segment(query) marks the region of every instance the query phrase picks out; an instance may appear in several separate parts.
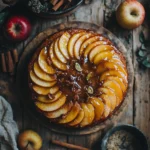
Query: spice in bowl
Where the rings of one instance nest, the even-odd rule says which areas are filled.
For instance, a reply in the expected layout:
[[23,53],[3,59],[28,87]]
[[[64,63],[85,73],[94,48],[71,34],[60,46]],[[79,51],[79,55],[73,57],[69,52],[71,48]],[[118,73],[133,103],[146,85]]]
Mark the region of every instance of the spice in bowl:
[[73,1],[75,0],[29,0],[28,3],[28,5],[34,13],[49,12],[49,11],[53,12],[58,11],[65,10],[72,6],[74,2]]
[[142,146],[141,146],[139,141],[134,135],[127,131],[123,130],[119,130],[119,131],[114,132],[108,139],[106,147],[107,150],[142,150]]

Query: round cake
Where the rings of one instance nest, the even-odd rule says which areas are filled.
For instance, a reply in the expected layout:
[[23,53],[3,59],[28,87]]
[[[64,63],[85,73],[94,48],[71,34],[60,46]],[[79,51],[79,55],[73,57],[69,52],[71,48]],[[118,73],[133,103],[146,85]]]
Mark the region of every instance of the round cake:
[[126,65],[126,61],[124,57],[120,51],[116,48],[110,40],[99,34],[89,30],[79,29],[70,29],[61,31],[54,34],[47,38],[40,47],[35,53],[30,62],[28,67],[29,75],[29,86],[31,90],[31,94],[34,101],[35,106],[40,113],[51,121],[57,124],[63,125],[74,128],[78,127],[82,128],[91,125],[105,121],[108,117],[112,115],[118,109],[122,103],[126,94],[127,89],[128,85],[128,74]]

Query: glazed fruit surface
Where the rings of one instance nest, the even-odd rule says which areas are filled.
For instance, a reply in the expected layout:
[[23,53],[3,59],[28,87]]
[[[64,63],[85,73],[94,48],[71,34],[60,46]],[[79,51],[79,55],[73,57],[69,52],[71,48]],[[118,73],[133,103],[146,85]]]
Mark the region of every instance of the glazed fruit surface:
[[103,36],[92,31],[81,29],[68,29],[70,30],[61,31],[47,38],[43,45],[39,48],[33,57],[29,65],[29,86],[31,90],[33,100],[38,111],[39,111],[52,122],[70,127],[83,127],[91,125],[98,122],[102,122],[108,118],[120,106],[125,97],[128,85],[128,76],[125,59],[122,54],[112,43],[112,42]]

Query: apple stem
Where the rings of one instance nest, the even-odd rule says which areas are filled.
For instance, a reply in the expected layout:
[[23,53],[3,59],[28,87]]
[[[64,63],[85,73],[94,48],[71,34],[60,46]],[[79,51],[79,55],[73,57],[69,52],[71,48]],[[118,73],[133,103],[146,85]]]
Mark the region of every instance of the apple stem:
[[28,150],[29,142],[28,142],[25,148],[25,150]]

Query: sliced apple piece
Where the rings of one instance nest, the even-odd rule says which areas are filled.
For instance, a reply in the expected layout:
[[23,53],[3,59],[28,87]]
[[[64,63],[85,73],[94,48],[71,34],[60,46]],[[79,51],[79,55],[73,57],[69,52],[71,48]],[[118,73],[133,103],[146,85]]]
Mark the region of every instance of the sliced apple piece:
[[92,37],[84,41],[84,42],[81,46],[80,51],[80,55],[82,55],[85,49],[86,47],[87,49],[87,46],[92,44],[93,42],[100,41],[104,41],[109,42],[109,40],[100,35],[96,35]]
[[56,101],[59,97],[60,99],[60,96],[63,94],[61,93],[63,92],[59,91],[52,95],[53,97],[51,100],[48,95],[44,96],[40,95],[37,97],[37,100],[44,103],[48,103]]
[[94,106],[95,110],[95,120],[97,121],[101,119],[102,115],[104,112],[104,104],[101,99],[100,99],[96,97],[91,97],[88,99],[90,103]]
[[84,113],[84,117],[80,124],[80,127],[83,127],[89,124],[88,120],[89,116],[89,112],[90,113],[88,108],[86,104],[85,103],[81,103],[81,108],[83,109]]
[[[107,95],[106,99],[108,97],[111,103],[111,108],[113,111],[117,104],[117,98],[113,90],[106,88],[102,87],[98,89],[99,92]],[[103,96],[102,95],[102,97],[103,97]]]
[[60,108],[65,104],[66,100],[66,96],[64,95],[62,95],[58,100],[51,103],[44,103],[36,101],[35,104],[37,108],[43,111],[47,111],[45,112],[50,111],[54,111]]
[[84,53],[84,57],[87,57],[93,48],[97,47],[95,46],[104,45],[108,43],[105,41],[96,41],[88,45],[85,49],[83,53]]
[[60,51],[58,46],[59,40],[60,39],[56,39],[55,43],[54,44],[54,52],[58,60],[63,63],[67,63],[67,60]]
[[60,87],[56,86],[50,88],[46,88],[35,85],[32,86],[34,87],[32,87],[35,92],[40,95],[48,95],[49,93],[52,94],[56,93],[59,89],[59,88]]
[[79,113],[75,119],[67,125],[71,126],[76,126],[80,124],[84,117],[84,112],[82,108]]
[[123,92],[125,92],[127,88],[128,87],[124,84],[122,79],[116,76],[109,76],[105,79],[108,80],[114,80],[119,84],[121,89],[122,89]]
[[68,50],[70,57],[72,57],[73,59],[74,55],[74,47],[76,42],[81,36],[85,34],[86,33],[82,31],[82,32],[77,33],[72,36],[71,37],[68,43]]
[[102,116],[102,119],[106,119],[110,114],[110,108],[106,105],[104,105],[104,112]]
[[67,65],[59,61],[54,54],[54,43],[52,43],[49,50],[49,54],[52,61],[53,65],[59,69],[65,71],[63,70],[67,70]]
[[94,57],[99,53],[105,51],[113,50],[114,48],[112,46],[108,45],[100,45],[98,46],[97,46],[91,50],[91,52],[89,54],[89,58],[90,62],[93,62]]
[[38,77],[43,80],[48,81],[52,81],[56,80],[56,79],[55,75],[51,75],[46,73],[39,67],[38,62],[35,62],[34,65],[34,72],[36,75]]
[[116,76],[122,79],[125,85],[127,85],[128,81],[127,82],[127,78],[126,74],[125,76],[123,72],[115,70],[110,70],[106,71],[103,73],[102,74],[100,77],[100,81],[104,80],[108,77],[106,76]]
[[66,115],[71,109],[73,105],[73,103],[71,100],[70,102],[65,104],[60,108],[57,110],[50,112],[48,112],[44,113],[45,116],[50,119],[53,119],[61,117],[62,115]]
[[90,104],[81,103],[81,106],[84,112],[84,114],[85,114],[83,119],[80,124],[80,127],[84,127],[91,124],[95,116],[94,109],[94,107]]
[[49,74],[55,74],[55,72],[54,68],[51,68],[53,67],[49,65],[47,61],[48,57],[48,54],[46,53],[48,53],[46,48],[43,48],[40,53],[38,59],[38,63],[41,69],[45,72]]
[[72,108],[71,111],[66,114],[66,116],[64,116],[61,120],[60,118],[59,123],[64,124],[68,123],[72,121],[76,118],[80,111],[80,107],[81,108],[79,104],[77,103],[79,102],[75,102],[75,103]]
[[[106,80],[108,81],[104,81],[103,86],[104,87],[108,88],[114,91],[116,95],[119,99],[120,100],[116,102],[117,105],[115,106],[118,106],[122,100],[123,98],[123,94],[121,89],[119,85],[116,81],[110,80]],[[117,100],[118,100],[118,99],[117,98]]]
[[59,42],[59,48],[61,52],[64,56],[65,57],[67,58],[65,59],[69,59],[68,49],[67,48],[69,40],[71,36],[68,32],[66,32],[60,37]]
[[93,121],[95,117],[95,112],[94,108],[92,104],[88,103],[87,106],[90,112],[88,117],[88,121],[90,125]]
[[92,33],[89,33],[85,34],[80,37],[79,37],[74,46],[74,55],[76,59],[79,59],[80,57],[80,52],[79,54],[80,48],[81,46],[84,41],[93,35]]
[[109,49],[108,51],[104,51],[99,53],[95,56],[93,61],[94,63],[94,64],[98,65],[100,62],[106,60],[104,61],[111,59],[114,55],[114,50],[110,51]]
[[55,81],[49,82],[39,79],[31,69],[30,73],[30,77],[33,82],[34,83],[40,86],[45,87],[50,87],[54,86],[57,82]]
[[119,59],[121,58],[111,58],[113,59],[109,60],[111,62],[119,65],[125,68],[125,64]]
[[101,74],[102,73],[105,71],[110,70],[114,69],[112,70],[118,70],[122,72],[127,76],[127,73],[125,69],[123,68],[125,67],[123,67],[118,64],[112,63],[114,62],[105,61],[101,63],[100,63],[97,68],[97,73]]

